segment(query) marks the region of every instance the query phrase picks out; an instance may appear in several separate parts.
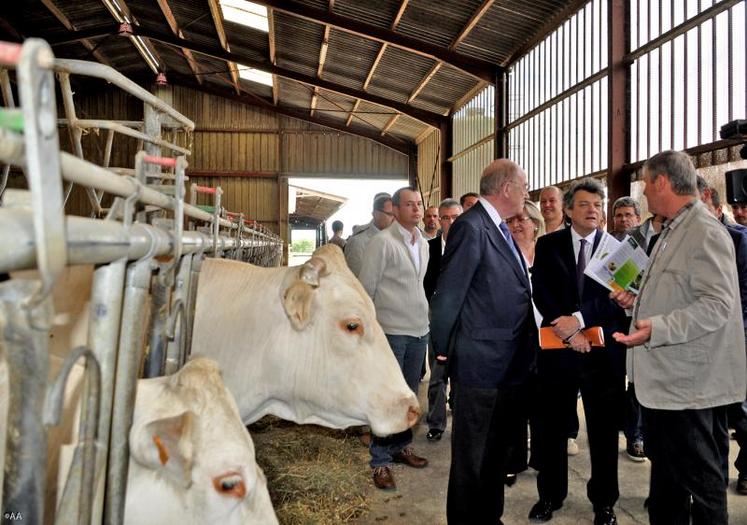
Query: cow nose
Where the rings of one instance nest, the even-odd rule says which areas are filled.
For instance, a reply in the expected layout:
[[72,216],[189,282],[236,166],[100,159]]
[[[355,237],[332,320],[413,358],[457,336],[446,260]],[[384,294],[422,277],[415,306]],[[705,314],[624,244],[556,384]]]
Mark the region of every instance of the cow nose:
[[411,405],[408,409],[407,416],[408,428],[413,427],[418,421],[420,416],[420,412],[419,408]]

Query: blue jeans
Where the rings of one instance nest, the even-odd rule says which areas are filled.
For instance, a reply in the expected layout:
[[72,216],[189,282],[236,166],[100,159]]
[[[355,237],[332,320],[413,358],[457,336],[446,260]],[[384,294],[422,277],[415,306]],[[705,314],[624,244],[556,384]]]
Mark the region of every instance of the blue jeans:
[[[386,334],[387,339],[407,383],[411,390],[417,395],[421,369],[429,338],[428,334],[421,337]],[[371,457],[370,466],[373,468],[385,466],[390,464],[394,455],[400,452],[412,442],[412,431],[409,429],[403,432],[382,438],[373,435],[369,449]]]

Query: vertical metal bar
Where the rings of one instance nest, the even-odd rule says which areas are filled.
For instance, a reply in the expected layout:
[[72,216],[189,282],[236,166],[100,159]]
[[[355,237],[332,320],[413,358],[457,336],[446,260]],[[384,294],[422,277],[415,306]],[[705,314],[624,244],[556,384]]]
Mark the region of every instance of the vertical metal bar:
[[[632,118],[636,118],[636,125],[637,135],[634,140],[636,153],[635,160],[640,160],[642,151],[641,138],[642,120],[644,116],[641,110],[641,93],[640,58],[635,60],[636,76],[635,88],[636,90],[636,113]],[[640,0],[636,0],[636,42],[639,47],[641,44],[641,13]],[[645,0],[650,6],[650,0]]]
[[688,122],[689,118],[688,104],[689,92],[688,88],[689,82],[687,81],[689,68],[688,59],[689,40],[686,32],[681,37],[683,40],[683,69],[682,73],[683,95],[683,124],[682,128],[683,136],[683,149],[688,147]]
[[[651,109],[651,101],[653,98],[651,92],[651,53],[647,53],[646,58],[647,73],[646,80],[647,107],[646,130],[646,158],[651,157],[651,121],[653,117]],[[647,0],[647,43],[652,40],[651,26],[652,10],[651,2],[654,0]]]
[[109,466],[107,473],[105,513],[104,523],[119,524],[124,522],[124,507],[129,461],[129,432],[133,418],[138,370],[143,350],[142,345],[147,325],[146,313],[152,270],[152,260],[148,258],[131,264],[127,267],[122,312],[122,316],[112,410],[112,425]]
[[714,142],[718,140],[717,107],[717,98],[716,94],[718,93],[717,68],[717,33],[716,18],[711,18],[712,30],[712,42],[711,46],[712,56],[712,82],[711,89],[713,94],[712,99],[712,139]]
[[[184,352],[185,334],[188,324],[186,310],[190,292],[189,288],[192,260],[192,254],[181,257],[177,271],[174,290],[172,297],[172,304],[182,303],[181,313],[176,310],[172,313],[174,326],[173,340],[168,342],[167,349],[165,371],[167,375],[175,372],[185,363],[181,360],[185,354]],[[181,316],[178,324],[176,317]]]
[[[733,98],[734,74],[733,37],[735,36],[733,33],[733,21],[732,14],[734,7],[727,9],[727,57],[728,65],[727,70],[728,78],[727,82],[728,88],[728,117],[727,121],[731,122],[734,118],[734,102]],[[742,86],[743,91],[747,90],[747,86]],[[745,34],[741,36],[744,38]]]
[[[658,124],[658,152],[663,151],[663,72],[662,60],[663,60],[662,46],[657,47],[658,55]],[[663,0],[659,0],[658,4],[659,6],[659,35],[661,35],[663,31]]]
[[159,272],[153,281],[151,295],[152,304],[149,324],[150,328],[149,345],[148,353],[145,362],[143,377],[149,378],[163,375],[163,370],[165,359],[165,352],[166,344],[165,337],[168,312],[168,304],[170,287],[166,283],[166,279],[164,275]]
[[[43,412],[48,372],[48,332],[53,316],[53,309],[50,295],[28,309],[23,306],[36,291],[40,283],[30,280],[14,280],[0,283],[0,306],[5,322],[1,328],[8,370],[8,407],[6,432],[2,511],[4,517],[12,512],[30,523],[43,523],[47,456],[47,437],[43,422]],[[11,523],[10,519],[4,519],[2,523]]]
[[[2,91],[5,107],[10,108],[14,108],[16,107],[13,95],[9,76],[7,70],[3,68],[0,68],[0,90]],[[2,204],[2,197],[7,186],[8,178],[9,180],[10,165],[8,164],[3,166],[2,176],[0,174],[0,204]]]

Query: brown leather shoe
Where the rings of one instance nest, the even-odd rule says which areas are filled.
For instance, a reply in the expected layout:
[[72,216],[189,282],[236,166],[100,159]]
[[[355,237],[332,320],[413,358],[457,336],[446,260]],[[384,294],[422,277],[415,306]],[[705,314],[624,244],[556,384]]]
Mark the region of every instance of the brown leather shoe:
[[411,447],[406,447],[401,451],[393,456],[392,459],[395,463],[399,463],[407,465],[414,468],[425,468],[428,464],[428,459],[415,455]]
[[394,480],[393,476],[389,468],[385,466],[381,467],[377,467],[372,469],[372,473],[374,483],[377,488],[384,490],[396,490],[396,484]]

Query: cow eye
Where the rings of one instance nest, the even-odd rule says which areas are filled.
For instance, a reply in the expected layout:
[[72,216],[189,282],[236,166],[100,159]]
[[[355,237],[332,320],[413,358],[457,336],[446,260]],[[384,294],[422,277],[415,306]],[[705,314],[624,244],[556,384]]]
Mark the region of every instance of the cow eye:
[[230,472],[213,479],[213,485],[215,490],[219,493],[226,496],[238,499],[243,499],[246,494],[246,488],[242,476],[235,472]]
[[360,318],[356,317],[340,320],[340,327],[346,332],[350,334],[363,335],[364,331],[363,324]]

